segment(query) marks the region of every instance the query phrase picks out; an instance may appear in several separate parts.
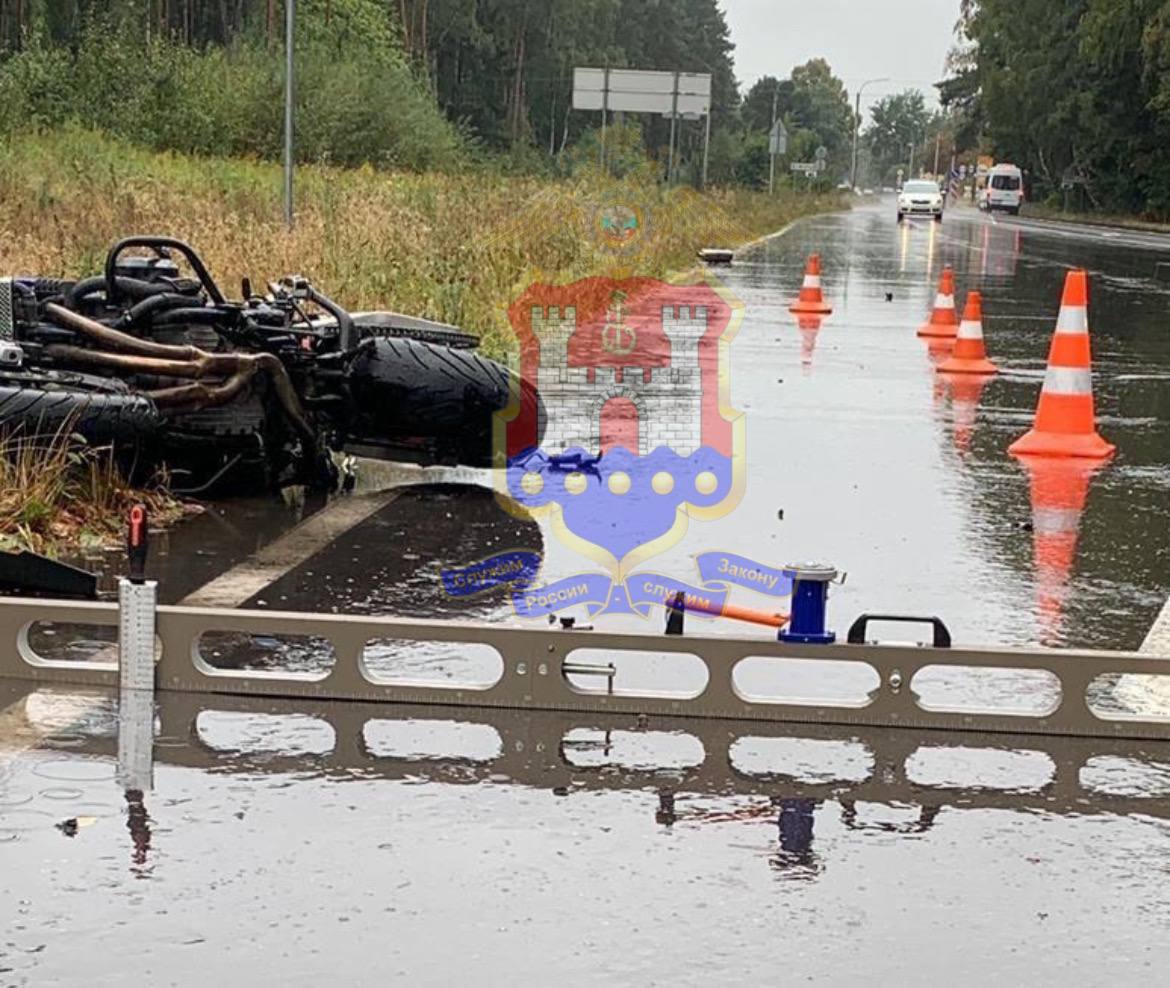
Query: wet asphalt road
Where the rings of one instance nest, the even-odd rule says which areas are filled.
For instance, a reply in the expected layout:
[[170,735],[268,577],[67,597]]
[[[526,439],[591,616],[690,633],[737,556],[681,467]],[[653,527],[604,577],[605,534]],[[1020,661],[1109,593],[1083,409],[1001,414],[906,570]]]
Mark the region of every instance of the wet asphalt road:
[[[954,210],[941,226],[918,220],[897,228],[883,206],[804,224],[742,260],[727,280],[748,307],[733,380],[749,411],[749,491],[741,510],[758,532],[778,505],[786,508],[777,551],[791,558],[826,558],[851,573],[833,604],[846,621],[861,610],[940,614],[961,642],[1006,644],[1043,643],[1109,648],[1136,648],[1170,589],[1170,305],[1170,285],[1157,279],[1157,264],[1170,258],[1170,238],[1144,238],[1139,249],[1123,234],[1119,245],[1091,229],[1078,239],[1072,232]],[[1090,270],[1090,316],[1099,429],[1119,446],[1116,459],[1093,478],[1085,500],[1076,553],[1054,567],[1029,532],[1033,516],[1028,473],[1006,454],[1006,447],[1030,426],[1067,269],[1078,265]],[[941,268],[955,268],[960,303],[970,288],[983,292],[987,346],[1002,373],[983,388],[961,393],[934,373],[928,349],[913,333],[929,310]],[[817,333],[801,335],[786,317],[773,285],[796,280],[804,253],[822,251],[829,294],[839,308]],[[760,461],[776,435],[780,448]]]
[[[716,725],[643,725],[612,719],[162,696],[157,717],[153,790],[129,799],[114,780],[115,696],[6,688],[0,696],[0,985],[247,984],[673,984],[811,983],[1096,985],[1152,981],[1169,960],[1170,752],[1157,745]],[[742,255],[724,278],[745,306],[745,324],[732,348],[731,395],[747,416],[748,485],[742,504],[723,520],[697,524],[653,568],[688,576],[693,552],[717,547],[778,563],[822,557],[851,573],[831,603],[838,628],[863,609],[941,613],[959,641],[1135,647],[1170,589],[1170,328],[1168,291],[1154,267],[1170,251],[966,214],[898,229],[886,204],[809,222]],[[409,494],[267,591],[265,605],[511,619],[502,595],[453,602],[435,588],[436,564],[462,565],[505,547],[544,547],[548,580],[584,566],[547,531],[503,513],[462,477],[463,486]],[[1066,268],[1075,263],[1092,271],[1091,317],[1102,432],[1120,447],[1115,461],[1091,479],[1072,557],[1036,547],[1028,477],[1003,451],[1029,425]],[[989,351],[1004,371],[973,403],[938,386],[928,351],[917,337],[943,263],[954,264],[960,288],[984,291]],[[192,527],[203,550],[239,559],[300,517],[303,507],[264,508],[233,505]],[[812,338],[786,312],[807,252],[820,250],[835,313]],[[176,532],[162,561],[179,583],[191,544]]]
[[611,719],[336,704],[252,703],[168,693],[159,698],[152,789],[127,795],[115,781],[116,697],[5,690],[6,730],[16,721],[43,736],[36,749],[0,760],[0,849],[6,872],[0,892],[0,985],[63,985],[348,984],[570,985],[955,984],[1101,985],[1151,983],[1170,958],[1163,930],[1170,918],[1170,760],[1160,747],[1030,739],[704,725],[642,725]]
[[[816,559],[850,574],[832,596],[831,620],[841,630],[863,611],[940,615],[959,643],[1136,649],[1170,592],[1170,280],[1170,236],[1026,221],[955,208],[940,227],[928,221],[892,222],[889,201],[816,219],[740,254],[733,266],[712,270],[744,308],[743,324],[728,349],[730,404],[744,415],[745,492],[740,504],[718,520],[693,520],[679,542],[640,567],[696,583],[695,554],[717,548],[773,566]],[[439,573],[514,547],[544,553],[539,584],[602,568],[557,536],[546,518],[537,526],[490,506],[486,471],[426,471],[369,463],[360,478],[363,486],[406,485],[410,493],[256,597],[269,606],[514,620],[505,592],[454,600],[443,591]],[[1084,481],[1058,473],[1055,486],[1072,490],[1074,544],[1055,554],[1032,534],[1035,502],[1028,472],[1005,451],[1031,425],[1067,269],[1088,268],[1095,390],[1100,431],[1119,448],[1115,459]],[[154,559],[164,599],[178,600],[210,576],[256,550],[319,505],[252,503],[219,505],[169,536]],[[959,307],[970,288],[983,292],[987,347],[1002,373],[984,385],[943,380],[916,328],[926,320],[944,264],[955,267]],[[815,250],[822,255],[826,293],[836,311],[817,328],[800,328],[786,309],[801,281],[805,257]],[[601,626],[657,631],[661,621],[605,615]],[[749,590],[736,590],[735,602],[767,609],[774,602]],[[725,623],[724,633],[743,634],[743,628]],[[444,484],[441,497],[422,483]],[[582,607],[564,611],[586,619]]]

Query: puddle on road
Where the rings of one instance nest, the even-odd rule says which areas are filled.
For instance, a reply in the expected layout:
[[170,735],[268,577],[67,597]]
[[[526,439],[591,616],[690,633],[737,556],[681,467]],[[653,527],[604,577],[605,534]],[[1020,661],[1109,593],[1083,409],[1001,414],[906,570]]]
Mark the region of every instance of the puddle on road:
[[[779,565],[798,559],[824,558],[850,574],[847,585],[834,589],[829,616],[839,630],[861,612],[938,614],[948,623],[957,643],[1136,648],[1170,591],[1170,528],[1164,521],[1170,483],[1170,379],[1149,369],[1170,365],[1170,338],[1163,331],[1170,286],[1153,281],[1153,260],[1131,247],[1013,227],[957,211],[942,226],[911,224],[898,231],[884,210],[863,209],[804,225],[747,253],[719,275],[744,306],[744,320],[730,349],[730,402],[745,413],[746,486],[742,502],[722,519],[692,521],[683,540],[646,564],[679,580],[695,579],[693,555],[716,548]],[[414,489],[249,602],[251,606],[497,620],[515,619],[505,590],[456,599],[443,592],[439,572],[515,548],[544,552],[541,584],[602,568],[562,543],[546,521],[525,521],[501,509],[483,473]],[[1027,468],[1006,455],[1006,448],[1031,422],[1060,300],[1064,271],[1073,264],[1090,269],[1095,390],[1102,431],[1119,447],[1114,461],[1093,472],[1057,462]],[[992,381],[946,381],[936,374],[930,352],[915,333],[928,311],[945,264],[954,266],[959,292],[983,291],[987,344],[1002,373]],[[809,251],[820,251],[835,312],[809,341],[784,310]],[[565,613],[602,628],[659,631],[661,612],[644,620],[569,609]],[[774,602],[737,588],[732,598],[748,606],[771,606]],[[705,622],[703,628],[748,635],[740,625]],[[170,539],[172,556],[183,541],[181,530]],[[388,466],[390,482],[402,482],[401,471]]]
[[[1170,379],[1149,369],[1170,363],[1170,339],[1162,330],[1170,287],[1154,281],[1149,256],[1128,246],[1054,235],[957,213],[942,225],[910,224],[897,231],[885,211],[863,210],[802,225],[746,254],[719,275],[745,306],[744,321],[731,348],[731,399],[746,412],[747,487],[742,503],[724,519],[692,522],[684,541],[652,560],[652,567],[681,579],[692,577],[694,553],[716,547],[779,564],[795,559],[827,558],[850,575],[830,596],[830,622],[840,633],[860,611],[937,614],[949,624],[956,643],[1135,648],[1170,591],[1170,529],[1164,517],[1170,483]],[[407,487],[397,500],[251,600],[248,606],[418,617],[516,621],[505,588],[459,599],[443,592],[439,573],[514,548],[545,553],[542,583],[598,567],[560,543],[546,522],[521,519],[501,509],[484,473],[369,465],[362,483],[443,482]],[[1004,451],[1030,421],[1053,327],[1065,265],[1089,267],[1097,397],[1102,430],[1120,447],[1115,461],[1093,472],[1058,462],[1023,468]],[[915,329],[925,316],[943,265],[953,265],[960,292],[977,287],[984,293],[987,343],[1003,372],[992,382],[941,382]],[[172,534],[160,558],[165,586],[186,584],[183,557],[198,571],[208,549],[233,560],[304,515],[310,504],[228,504]],[[464,645],[370,643],[366,666],[378,678],[452,685],[492,683],[502,674],[502,658]],[[1041,709],[1055,701],[1054,684],[1039,675],[927,670],[914,685],[928,705]],[[802,669],[800,663],[746,662],[736,669],[736,686],[749,694],[862,702],[875,685],[873,670]],[[323,673],[329,666],[328,649],[320,642],[205,635],[205,656],[215,667]],[[836,312],[821,326],[812,352],[783,307],[813,249],[820,250]],[[622,658],[612,682],[615,689],[698,691],[705,674],[679,660]],[[74,661],[104,660],[112,629],[93,628],[71,643],[61,629],[38,628],[32,642],[45,657]],[[1097,693],[1105,704],[1161,704],[1161,687],[1130,679],[1118,699],[1112,686]],[[601,628],[660,631],[663,618],[595,617],[572,607],[567,613]],[[691,619],[692,630],[752,636],[743,626]],[[749,606],[774,606],[773,601],[736,588],[732,599]],[[576,675],[578,688],[606,690],[608,677]]]
[[[858,982],[931,984],[955,978],[954,942],[996,944],[979,958],[984,980],[1116,981],[1118,956],[1135,972],[1167,965],[1170,758],[1156,745],[966,736],[954,747],[897,732],[650,722],[563,715],[160,696],[151,785],[129,797],[119,781],[117,703],[102,693],[7,696],[0,738],[0,967],[13,983],[122,983],[128,956],[148,979],[181,982],[365,983],[372,975],[402,983],[499,982],[754,984],[779,970],[787,980]],[[805,225],[753,251],[723,274],[746,314],[732,351],[731,401],[748,413],[745,499],[721,521],[693,521],[685,539],[652,563],[660,572],[692,577],[694,552],[715,547],[773,563],[826,558],[851,574],[829,605],[838,631],[860,612],[940,614],[958,642],[1135,648],[1170,589],[1170,526],[1166,526],[1170,402],[1165,375],[1167,286],[1154,284],[1147,253],[961,218],[897,231],[886,212],[862,211]],[[545,551],[544,581],[595,568],[539,526],[504,512],[479,478],[410,491],[249,603],[256,607],[513,621],[505,592],[455,599],[442,592],[438,571],[515,548]],[[1120,447],[1116,461],[1094,474],[1025,471],[1003,452],[1030,421],[1067,264],[1090,267],[1097,395],[1103,430]],[[296,523],[303,507],[244,502],[221,506],[172,535],[158,559],[166,599],[175,599]],[[954,264],[960,288],[984,291],[988,345],[1004,373],[981,389],[946,386],[917,337],[943,264]],[[916,684],[928,703],[1050,703],[1051,683],[1036,677],[962,679],[954,671]],[[491,677],[494,667],[455,645],[413,651],[375,642],[366,660],[382,676]],[[204,642],[224,667],[326,669],[321,643],[239,637]],[[791,666],[741,670],[742,687],[776,695],[867,694],[870,683]],[[784,309],[809,251],[820,250],[837,312],[817,329],[792,323]],[[1098,694],[1119,711],[1170,705],[1157,684],[1126,677]],[[697,688],[653,658],[618,672],[660,689]],[[660,631],[661,614],[648,620],[599,618],[596,626]],[[94,661],[105,637],[49,656]],[[1038,519],[1070,521],[1059,539]],[[37,644],[52,654],[61,628]]]
[[[633,718],[295,701],[248,702],[226,697],[159,694],[150,787],[128,792],[107,714],[117,704],[108,694],[41,689],[3,697],[33,732],[57,732],[69,718],[80,743],[75,749],[0,754],[0,849],[7,877],[0,891],[0,963],[10,984],[114,984],[135,964],[160,981],[190,986],[207,980],[361,983],[375,966],[410,984],[529,982],[553,969],[563,984],[642,984],[668,969],[672,983],[753,984],[776,963],[776,930],[799,936],[804,949],[783,955],[786,978],[819,980],[829,956],[834,979],[927,984],[947,976],[956,935],[1028,950],[988,953],[980,973],[1010,978],[1059,956],[1083,983],[1109,978],[1122,945],[1137,966],[1170,962],[1162,931],[1170,916],[1164,885],[1170,817],[1166,754],[1158,746],[1126,751],[1115,742],[966,735],[935,743],[908,732],[659,721],[640,724]],[[911,926],[922,935],[912,978],[887,948],[891,937]],[[112,930],[134,931],[126,952],[107,950]],[[459,930],[458,944],[434,950],[435,930]],[[78,907],[86,894],[101,896],[97,914]],[[736,962],[706,971],[727,950]]]

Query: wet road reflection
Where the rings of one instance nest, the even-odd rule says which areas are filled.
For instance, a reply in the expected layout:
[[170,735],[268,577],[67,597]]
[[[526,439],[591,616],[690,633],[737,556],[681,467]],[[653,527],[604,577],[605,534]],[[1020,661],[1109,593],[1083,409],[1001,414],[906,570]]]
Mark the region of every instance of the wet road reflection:
[[[1151,744],[608,717],[162,695],[157,706],[140,696],[0,687],[0,985],[124,985],[130,969],[148,983],[413,984],[750,984],[769,981],[934,985],[970,972],[1023,984],[1112,984],[1170,962],[1164,931],[1170,916],[1170,750]],[[1164,329],[1169,290],[1153,278],[1157,241],[1105,240],[954,213],[942,224],[894,225],[885,208],[816,220],[742,255],[723,275],[747,314],[732,351],[732,400],[748,414],[748,487],[743,503],[725,519],[696,525],[654,568],[689,576],[695,552],[716,547],[778,564],[817,556],[851,573],[831,603],[839,630],[861,611],[941,613],[960,642],[1136,647],[1169,590],[1170,337]],[[363,485],[410,483],[414,488],[248,602],[255,607],[514,620],[503,589],[459,600],[443,593],[438,571],[512,548],[547,552],[543,579],[554,580],[583,566],[546,528],[499,509],[485,474],[428,474],[369,466]],[[1011,461],[1004,450],[1031,422],[1066,266],[1088,266],[1100,428],[1120,450],[1103,468]],[[248,502],[218,507],[170,538],[154,564],[172,601],[275,538],[320,505]],[[944,381],[933,369],[941,356],[916,337],[944,265],[954,265],[960,288],[984,292],[986,343],[1003,372],[994,381]],[[933,668],[914,684],[926,703],[1042,711],[1055,701],[1050,675]],[[366,650],[376,676],[490,681],[501,673],[501,656],[383,641]],[[219,666],[322,671],[330,661],[317,640],[218,634],[201,641],[203,658]],[[744,670],[743,691],[866,696],[873,680],[792,661],[775,672]],[[681,663],[648,653],[616,671],[618,687],[694,691],[703,686]],[[785,309],[811,250],[821,252],[833,317],[797,323]],[[57,628],[37,626],[29,642],[46,657],[108,658],[110,635],[96,628],[79,645]],[[1168,706],[1163,684],[1137,676],[1103,686],[1097,700],[1110,710]],[[601,619],[600,625],[658,631],[634,619]]]
[[[839,624],[865,609],[942,614],[960,642],[1137,648],[1170,590],[1170,528],[1164,521],[1170,498],[1170,335],[1164,332],[1170,289],[1154,275],[1170,244],[1150,237],[1139,244],[1001,222],[967,210],[953,210],[942,225],[922,221],[896,227],[884,206],[805,223],[739,258],[723,277],[746,306],[745,324],[733,347],[732,396],[748,412],[748,485],[745,501],[730,517],[692,536],[721,546],[754,545],[770,559],[828,558],[850,574],[850,583],[833,594]],[[1079,480],[1040,479],[1006,455],[1006,448],[1031,425],[1067,268],[1088,268],[1095,385],[1100,430],[1119,446],[1118,455],[1080,490]],[[932,370],[950,351],[914,336],[932,306],[941,270],[954,267],[960,310],[967,290],[982,291],[987,350],[1002,372],[993,380],[948,380]],[[805,256],[819,250],[834,314],[818,328],[811,351],[778,303],[798,283]],[[1047,522],[1070,526],[1049,532]]]
[[[730,349],[730,402],[746,414],[746,492],[737,508],[717,520],[693,520],[681,542],[652,558],[654,571],[693,581],[696,554],[718,548],[776,566],[804,559],[825,559],[849,574],[849,584],[834,590],[831,612],[839,630],[864,610],[942,615],[959,643],[1136,648],[1170,592],[1170,465],[1170,336],[1164,329],[1170,286],[1155,279],[1157,238],[1110,240],[989,219],[969,210],[953,210],[944,223],[895,224],[884,205],[809,221],[738,256],[719,276],[744,306],[744,321]],[[513,549],[543,552],[542,585],[599,568],[561,540],[548,521],[526,521],[498,506],[487,471],[432,471],[364,463],[358,482],[364,489],[403,485],[403,493],[384,509],[248,602],[252,606],[514,620],[505,590],[456,599],[442,588],[440,571]],[[1082,478],[1075,467],[1017,462],[1005,450],[1031,423],[1058,309],[1065,270],[1075,264],[1088,268],[1095,387],[1101,432],[1119,447],[1114,460]],[[320,505],[245,503],[221,506],[170,536],[156,560],[165,599],[176,600],[227,565],[236,562]],[[940,272],[954,267],[960,307],[968,289],[983,292],[986,346],[1002,372],[993,379],[944,377],[934,370],[950,349],[915,335],[932,306]],[[811,252],[820,252],[832,317],[798,320],[786,311]],[[601,616],[598,627],[657,632],[662,617]],[[775,602],[737,588],[734,602],[767,609]],[[584,607],[566,608],[579,623],[594,619]],[[720,621],[719,633],[751,634],[738,625]]]
[[[830,618],[839,632],[860,612],[939,614],[948,622],[957,643],[1137,648],[1170,590],[1170,466],[1170,337],[1163,329],[1170,288],[1154,278],[1157,248],[1023,227],[956,210],[942,223],[894,224],[884,207],[813,220],[742,254],[719,274],[745,306],[745,320],[731,348],[731,400],[747,414],[747,489],[741,505],[721,520],[692,522],[684,540],[653,560],[654,569],[683,579],[693,575],[695,553],[717,548],[778,565],[801,559],[827,559],[849,573],[849,582],[831,592]],[[500,509],[482,471],[433,472],[371,464],[363,466],[362,486],[407,485],[395,501],[247,602],[280,609],[515,620],[504,588],[458,599],[443,592],[440,571],[514,548],[544,552],[543,583],[594,568],[548,528]],[[1095,469],[1056,461],[1014,461],[1005,450],[1031,423],[1067,265],[1090,270],[1095,379],[1101,430],[1120,448],[1114,460]],[[207,550],[233,562],[313,507],[290,505],[265,513],[249,502],[175,532],[159,562],[166,597],[192,585],[184,560],[199,574]],[[916,337],[945,265],[953,266],[959,289],[983,292],[986,344],[1002,372],[993,379],[943,377],[933,367],[947,352]],[[366,655],[378,676],[453,682],[494,682],[502,667],[497,653],[377,642]],[[331,660],[319,642],[207,635],[203,656],[216,666],[323,671]],[[955,702],[1042,705],[1052,702],[1051,685],[1016,677],[991,682],[951,679],[921,685]],[[801,323],[786,311],[810,252],[821,252],[833,317]],[[617,669],[617,687],[693,691],[703,685],[680,661],[667,664],[652,657]],[[565,613],[600,627],[659,632],[662,618],[591,617],[583,607]],[[1128,705],[1122,694],[1165,708],[1164,690],[1132,682],[1108,696],[1107,705]],[[796,696],[836,686],[821,667],[784,685]],[[96,631],[61,657],[101,655],[110,637]],[[741,689],[767,694],[775,686],[745,671]],[[718,621],[703,626],[729,635],[762,633]],[[736,601],[767,608],[775,602],[738,589]],[[56,653],[36,627],[32,640],[47,655]],[[873,684],[852,684],[863,696]]]
[[[652,722],[642,719],[283,701],[260,704],[224,697],[160,694],[157,710],[132,708],[112,693],[4,688],[5,723],[40,741],[36,748],[0,752],[0,853],[5,855],[0,961],[4,984],[121,984],[130,965],[150,974],[150,983],[385,983],[542,983],[554,971],[563,984],[750,984],[769,974],[788,980],[928,984],[951,978],[961,942],[996,946],[980,956],[979,971],[1035,984],[1110,983],[1122,957],[1130,971],[1170,960],[1161,932],[1170,912],[1163,874],[1170,863],[1170,753],[1162,747],[1092,741],[705,723]],[[128,719],[154,736],[149,778],[126,779]],[[914,930],[912,953],[889,950]]]

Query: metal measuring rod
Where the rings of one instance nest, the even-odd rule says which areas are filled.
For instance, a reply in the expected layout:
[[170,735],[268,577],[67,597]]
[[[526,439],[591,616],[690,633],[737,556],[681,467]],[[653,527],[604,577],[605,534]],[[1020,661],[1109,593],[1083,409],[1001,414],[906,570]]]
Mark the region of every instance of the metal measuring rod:
[[157,582],[145,580],[145,571],[148,549],[147,511],[144,505],[136,504],[130,510],[127,542],[128,576],[119,581],[119,654],[120,686],[124,689],[139,689],[154,690],[154,648],[157,596]]
[[119,728],[118,763],[119,779],[128,790],[143,791],[150,789],[152,784],[157,583],[144,579],[148,548],[148,519],[145,505],[137,504],[130,509],[127,542],[128,576],[119,581]]

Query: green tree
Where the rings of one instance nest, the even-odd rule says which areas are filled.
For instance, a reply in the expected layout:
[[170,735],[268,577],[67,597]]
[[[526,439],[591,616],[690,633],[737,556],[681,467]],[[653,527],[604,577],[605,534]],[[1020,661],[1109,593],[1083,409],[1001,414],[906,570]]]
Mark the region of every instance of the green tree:
[[753,84],[744,98],[741,108],[741,118],[746,128],[753,131],[769,132],[771,128],[774,99],[778,117],[782,118],[792,108],[794,85],[791,79],[782,81],[771,76],[764,76]]
[[792,85],[790,106],[784,109],[799,126],[816,133],[831,152],[839,149],[849,142],[852,134],[853,114],[850,107],[848,94],[842,81],[834,75],[828,62],[818,58],[794,69],[791,78]]
[[[825,61],[813,59],[784,80],[763,79],[754,86],[743,109],[733,69],[733,46],[719,0],[349,0],[300,0],[297,7],[298,153],[305,157],[412,167],[455,166],[471,151],[513,170],[569,170],[589,154],[569,154],[576,145],[595,142],[600,114],[571,111],[573,68],[587,65],[711,73],[712,174],[721,180],[759,184],[768,164],[766,137],[775,93],[796,154],[808,158],[823,144],[834,169],[847,170],[853,122],[848,95]],[[0,0],[0,123],[11,128],[79,122],[152,146],[205,153],[279,155],[283,82],[282,25],[287,0]],[[641,138],[622,147],[623,168],[648,156],[664,174],[672,123],[658,114],[628,114],[608,127],[636,129]],[[683,180],[699,181],[707,120],[676,120],[676,165]]]
[[1029,173],[1034,192],[1060,199],[1062,186],[1083,182],[1089,201],[1103,208],[1168,215],[1170,209],[1170,3],[1165,0],[1067,0],[1055,5],[1047,0],[963,0],[949,77],[938,86],[943,104],[957,113],[957,142],[966,147],[981,147],[997,157],[1015,161]]
[[882,182],[889,181],[900,166],[904,171],[909,161],[909,147],[912,141],[919,150],[918,161],[922,161],[922,150],[929,143],[934,146],[928,131],[931,123],[931,117],[926,107],[924,94],[916,89],[907,91],[881,98],[871,109],[871,123],[865,133],[865,140],[872,158],[872,166]]

